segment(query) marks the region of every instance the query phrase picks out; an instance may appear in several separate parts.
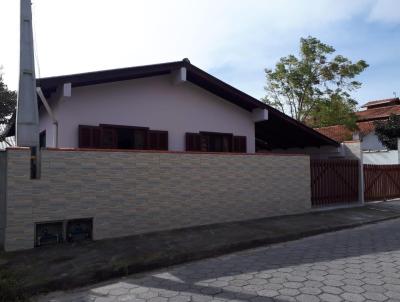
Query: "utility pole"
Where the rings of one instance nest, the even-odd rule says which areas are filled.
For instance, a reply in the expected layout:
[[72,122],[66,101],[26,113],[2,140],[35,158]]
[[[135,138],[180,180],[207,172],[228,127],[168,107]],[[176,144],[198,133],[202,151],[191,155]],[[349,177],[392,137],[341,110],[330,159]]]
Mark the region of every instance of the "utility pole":
[[19,84],[17,108],[16,131],[16,140],[17,146],[24,147],[30,147],[32,151],[32,155],[36,156],[39,144],[38,107],[36,91],[36,84],[34,60],[33,34],[32,23],[32,19],[31,0],[20,0],[20,55],[19,78]]

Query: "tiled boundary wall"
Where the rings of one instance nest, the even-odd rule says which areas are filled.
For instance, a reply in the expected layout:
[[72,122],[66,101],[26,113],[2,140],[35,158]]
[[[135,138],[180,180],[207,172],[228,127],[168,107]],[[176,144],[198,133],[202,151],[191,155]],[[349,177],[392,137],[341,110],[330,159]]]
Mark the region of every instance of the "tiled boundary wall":
[[5,250],[28,249],[34,247],[34,223],[41,222],[93,217],[93,236],[95,240],[100,239],[208,224],[253,219],[271,216],[300,213],[310,210],[310,165],[308,156],[225,154],[174,153],[168,152],[141,152],[41,150],[41,179],[30,179],[29,149],[8,149],[6,153],[7,159],[7,177],[6,200],[7,222],[5,232]]
[[6,152],[4,151],[0,151],[0,249],[3,249],[6,220],[6,200],[5,202],[6,194]]

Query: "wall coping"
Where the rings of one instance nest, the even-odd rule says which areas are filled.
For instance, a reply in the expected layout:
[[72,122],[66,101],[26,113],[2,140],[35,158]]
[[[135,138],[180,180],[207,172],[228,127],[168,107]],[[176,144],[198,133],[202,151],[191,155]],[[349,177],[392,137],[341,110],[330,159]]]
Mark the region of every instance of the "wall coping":
[[268,153],[250,153],[228,152],[212,152],[190,151],[177,151],[155,150],[140,150],[118,149],[107,149],[85,148],[45,148],[45,150],[52,151],[83,152],[112,152],[135,153],[150,153],[173,154],[197,154],[202,155],[206,154],[210,155],[231,155],[236,156],[234,155],[257,156],[303,156],[307,157],[309,155],[303,154],[292,154]]
[[[85,148],[52,148],[44,148],[43,150],[58,152],[111,152],[134,153],[149,153],[172,154],[180,154],[184,155],[187,154],[212,155],[223,156],[230,155],[235,156],[239,155],[250,156],[270,156],[289,157],[293,156],[310,157],[306,154],[286,153],[275,153],[271,152],[253,153],[245,153],[223,152],[210,152],[188,151],[175,151],[153,150],[138,150],[116,149],[107,149]],[[24,151],[29,150],[29,147],[10,147],[5,150]]]
[[347,141],[343,141],[343,143],[360,143],[360,140],[349,140]]

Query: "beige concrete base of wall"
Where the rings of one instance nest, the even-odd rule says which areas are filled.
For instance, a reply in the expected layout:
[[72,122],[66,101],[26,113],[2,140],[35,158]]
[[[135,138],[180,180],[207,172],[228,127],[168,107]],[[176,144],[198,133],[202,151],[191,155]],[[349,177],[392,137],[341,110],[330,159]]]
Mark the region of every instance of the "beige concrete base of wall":
[[6,188],[6,199],[4,203],[7,220],[5,231],[4,247],[8,251],[33,248],[35,223],[83,218],[93,218],[93,239],[101,239],[224,222],[255,219],[265,217],[302,213],[310,210],[310,165],[308,156],[228,154],[175,153],[161,152],[135,152],[42,150],[41,155],[41,179],[30,179],[30,151],[25,149],[7,149]]

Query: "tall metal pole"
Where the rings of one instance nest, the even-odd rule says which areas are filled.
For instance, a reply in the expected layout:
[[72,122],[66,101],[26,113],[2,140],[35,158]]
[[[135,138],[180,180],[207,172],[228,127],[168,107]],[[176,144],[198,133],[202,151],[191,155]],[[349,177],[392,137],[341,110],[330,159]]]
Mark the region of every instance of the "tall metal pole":
[[16,140],[17,146],[26,147],[33,147],[37,150],[39,144],[38,109],[36,90],[36,84],[34,60],[33,34],[32,23],[31,0],[20,0],[20,56],[19,79],[19,86],[17,108],[16,131]]

